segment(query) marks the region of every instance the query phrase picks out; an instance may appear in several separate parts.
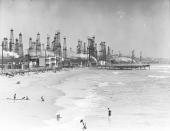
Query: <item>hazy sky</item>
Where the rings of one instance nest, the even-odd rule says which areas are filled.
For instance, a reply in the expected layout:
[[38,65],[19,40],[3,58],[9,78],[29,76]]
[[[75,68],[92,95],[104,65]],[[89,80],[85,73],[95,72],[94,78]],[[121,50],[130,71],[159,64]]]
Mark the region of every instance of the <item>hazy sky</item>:
[[11,28],[15,29],[14,30],[14,34],[15,38],[18,37],[19,32],[22,32],[23,36],[24,46],[26,49],[28,46],[28,40],[31,36],[35,41],[37,32],[40,32],[41,36],[41,42],[46,43],[46,37],[48,33],[53,39],[54,34],[57,30],[61,30],[62,39],[65,35],[67,38],[67,42],[68,46],[76,47],[78,38],[84,41],[87,41],[87,36],[95,35],[97,43],[104,41],[109,45],[110,45],[115,52],[121,51],[122,53],[127,54],[134,48],[136,55],[139,55],[139,51],[142,51],[144,56],[165,57],[170,57],[170,35],[169,0],[0,0],[0,40],[1,42],[4,36],[9,37]]

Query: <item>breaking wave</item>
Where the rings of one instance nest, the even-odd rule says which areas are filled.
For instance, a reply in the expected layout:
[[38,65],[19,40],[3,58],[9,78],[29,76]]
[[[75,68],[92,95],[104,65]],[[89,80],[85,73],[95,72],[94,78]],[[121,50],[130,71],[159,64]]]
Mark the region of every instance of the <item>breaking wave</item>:
[[116,75],[121,73],[119,72],[117,72],[113,71],[115,72],[111,72]]
[[165,78],[169,78],[170,76],[162,76],[152,75],[148,75],[148,77],[153,78],[158,78],[162,79]]
[[109,83],[107,82],[100,82],[99,84],[98,82],[98,87],[104,87],[109,85]]

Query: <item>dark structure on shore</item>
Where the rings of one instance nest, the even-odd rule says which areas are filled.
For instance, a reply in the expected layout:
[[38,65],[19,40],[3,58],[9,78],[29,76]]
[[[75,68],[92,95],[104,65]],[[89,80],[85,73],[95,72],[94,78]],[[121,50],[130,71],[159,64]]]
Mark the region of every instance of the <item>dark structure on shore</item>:
[[[46,67],[44,68],[49,67],[50,68],[62,66],[64,67],[68,67],[72,65],[81,66],[96,66],[100,67],[106,66],[110,68],[110,65],[116,64],[127,64],[127,66],[123,65],[125,68],[130,68],[129,64],[133,64],[133,68],[140,67],[148,67],[139,65],[135,66],[134,65],[138,64],[142,64],[142,54],[140,51],[140,56],[138,59],[135,55],[135,50],[132,50],[131,56],[123,56],[120,52],[120,50],[118,54],[113,54],[113,51],[104,41],[100,42],[99,47],[95,41],[95,37],[94,36],[90,37],[87,38],[87,42],[83,42],[82,40],[78,40],[77,49],[76,47],[76,52],[74,52],[71,47],[68,51],[66,37],[63,37],[63,43],[61,46],[61,34],[59,31],[55,33],[54,37],[52,41],[49,35],[47,35],[47,39],[46,43],[42,43],[40,37],[41,39],[39,31],[38,33],[37,33],[35,41],[34,41],[32,37],[29,38],[29,47],[26,54],[24,56],[23,47],[22,35],[23,34],[19,33],[19,38],[14,39],[14,31],[12,28],[10,31],[10,36],[9,41],[8,43],[8,38],[5,37],[2,42],[2,66],[3,64],[3,59],[5,59],[5,56],[8,60],[12,60],[7,62],[15,64],[15,59],[19,57],[19,64],[24,63],[26,63],[27,67]],[[119,69],[122,69],[122,65],[119,65]],[[118,65],[114,65],[114,67],[118,68]]]

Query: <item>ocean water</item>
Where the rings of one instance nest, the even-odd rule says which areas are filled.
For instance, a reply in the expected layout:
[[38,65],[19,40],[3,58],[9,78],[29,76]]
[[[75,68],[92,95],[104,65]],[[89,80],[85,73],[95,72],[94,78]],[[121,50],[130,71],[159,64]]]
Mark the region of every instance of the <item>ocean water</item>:
[[[88,85],[87,90],[90,90],[86,94],[84,101],[80,100],[78,103],[81,105],[88,103],[84,108],[90,109],[84,118],[88,121],[90,127],[97,130],[107,128],[111,130],[113,129],[128,130],[126,129],[133,130],[162,130],[162,129],[166,130],[170,129],[170,65],[153,65],[150,70],[125,70],[121,71],[113,70],[94,70],[88,71],[82,75],[79,79],[83,79]],[[107,110],[108,106],[112,111],[112,116],[108,123]]]
[[[112,130],[121,131],[149,131],[154,130],[166,131],[170,130],[170,65],[152,65],[150,70],[107,70],[87,69],[83,69],[79,70],[74,73],[61,84],[56,87],[64,91],[66,95],[56,101],[56,105],[64,107],[64,109],[60,111],[63,117],[61,123],[57,125],[64,124],[63,130],[81,130],[81,127],[76,125],[80,125],[79,119],[84,119],[87,125],[89,131],[114,131]],[[112,111],[112,115],[109,119],[107,110],[108,106]],[[46,122],[49,123],[48,119]]]
[[[95,105],[92,112],[87,116],[87,120],[89,118],[90,123],[93,128],[98,122],[97,126],[104,129],[107,127],[111,130],[113,129],[126,130],[170,130],[170,65],[153,65],[150,70],[143,70],[113,71],[104,70],[95,72],[97,76],[101,76],[99,77],[90,79],[87,81],[94,81],[96,88],[94,88],[96,95],[95,93],[93,104]],[[107,117],[107,106],[112,110],[112,115],[111,119],[108,124]],[[92,123],[97,122],[94,124]]]

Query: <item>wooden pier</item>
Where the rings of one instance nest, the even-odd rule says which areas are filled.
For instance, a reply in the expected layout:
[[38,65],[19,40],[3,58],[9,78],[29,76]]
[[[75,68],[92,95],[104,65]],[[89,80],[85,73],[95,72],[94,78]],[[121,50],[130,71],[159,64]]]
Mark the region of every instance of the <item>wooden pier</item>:
[[100,65],[96,66],[99,68],[97,69],[101,69],[116,70],[130,70],[137,69],[141,70],[150,69],[150,65],[148,64],[113,64],[111,65]]

